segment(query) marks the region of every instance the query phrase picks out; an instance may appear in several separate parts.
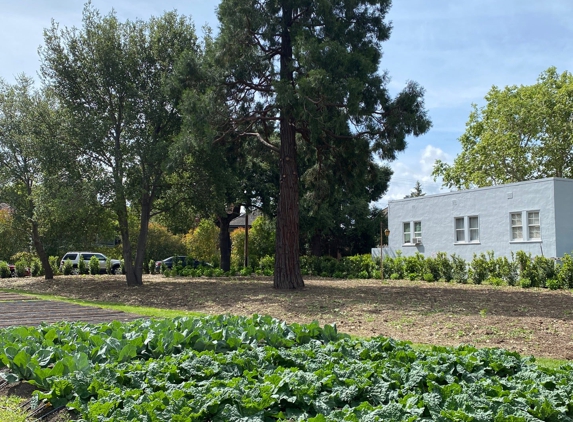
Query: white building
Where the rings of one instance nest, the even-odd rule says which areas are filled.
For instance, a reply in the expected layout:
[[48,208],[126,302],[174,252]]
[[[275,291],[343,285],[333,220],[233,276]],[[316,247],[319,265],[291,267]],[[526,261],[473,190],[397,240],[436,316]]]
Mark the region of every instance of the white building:
[[438,252],[454,253],[469,261],[475,253],[494,251],[496,256],[511,256],[511,252],[523,251],[548,257],[560,257],[573,251],[573,179],[549,178],[509,184],[392,201],[388,203],[389,248],[390,256],[400,249],[405,256],[413,255],[417,252],[430,256]]

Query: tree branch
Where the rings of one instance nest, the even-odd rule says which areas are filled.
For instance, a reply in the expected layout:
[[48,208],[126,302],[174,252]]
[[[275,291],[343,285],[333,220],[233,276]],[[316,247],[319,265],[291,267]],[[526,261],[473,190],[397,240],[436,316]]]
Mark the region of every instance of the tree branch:
[[242,135],[251,136],[253,136],[257,137],[260,142],[267,147],[273,151],[278,153],[281,151],[277,147],[271,144],[264,139],[259,133],[255,132],[251,132],[247,133],[243,133]]

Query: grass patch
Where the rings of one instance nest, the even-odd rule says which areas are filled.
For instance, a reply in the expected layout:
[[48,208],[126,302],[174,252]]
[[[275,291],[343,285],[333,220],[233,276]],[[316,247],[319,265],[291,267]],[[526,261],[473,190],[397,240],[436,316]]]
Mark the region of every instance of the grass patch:
[[147,307],[135,306],[106,302],[94,302],[75,299],[71,299],[59,296],[44,294],[34,294],[24,291],[26,290],[10,289],[0,289],[0,291],[16,293],[44,300],[51,300],[76,304],[84,306],[90,306],[136,314],[153,318],[170,318],[186,316],[192,317],[195,316],[204,316],[205,314],[197,312]]
[[26,413],[21,410],[20,405],[23,399],[13,396],[0,396],[0,422],[26,422]]

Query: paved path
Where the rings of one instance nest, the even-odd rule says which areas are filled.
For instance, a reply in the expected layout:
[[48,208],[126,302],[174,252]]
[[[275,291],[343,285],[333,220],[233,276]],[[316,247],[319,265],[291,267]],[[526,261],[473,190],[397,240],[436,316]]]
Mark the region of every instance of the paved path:
[[19,325],[30,326],[34,326],[43,323],[52,323],[62,321],[79,321],[93,323],[109,322],[113,320],[124,321],[134,320],[142,316],[118,311],[89,306],[83,306],[71,303],[39,299],[29,296],[12,293],[0,292],[0,327],[6,327]]

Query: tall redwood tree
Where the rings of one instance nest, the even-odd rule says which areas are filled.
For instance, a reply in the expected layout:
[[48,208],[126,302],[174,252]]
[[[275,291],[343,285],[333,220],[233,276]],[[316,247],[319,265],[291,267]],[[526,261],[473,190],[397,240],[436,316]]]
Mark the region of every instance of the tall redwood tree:
[[279,156],[280,192],[278,205],[274,286],[280,289],[296,289],[304,287],[299,265],[299,172],[297,162],[297,142],[306,142],[318,150],[332,146],[332,140],[353,142],[366,140],[370,146],[368,154],[377,154],[382,160],[393,160],[397,152],[405,149],[405,136],[425,133],[431,125],[423,103],[423,89],[411,81],[394,99],[389,95],[386,85],[389,77],[378,71],[382,55],[381,43],[389,38],[391,27],[384,19],[390,6],[390,0],[223,0],[218,10],[221,29],[217,42],[220,66],[224,69],[228,104],[231,110],[232,130],[240,135],[258,137],[263,145],[272,146],[272,138],[278,129],[280,136]]

